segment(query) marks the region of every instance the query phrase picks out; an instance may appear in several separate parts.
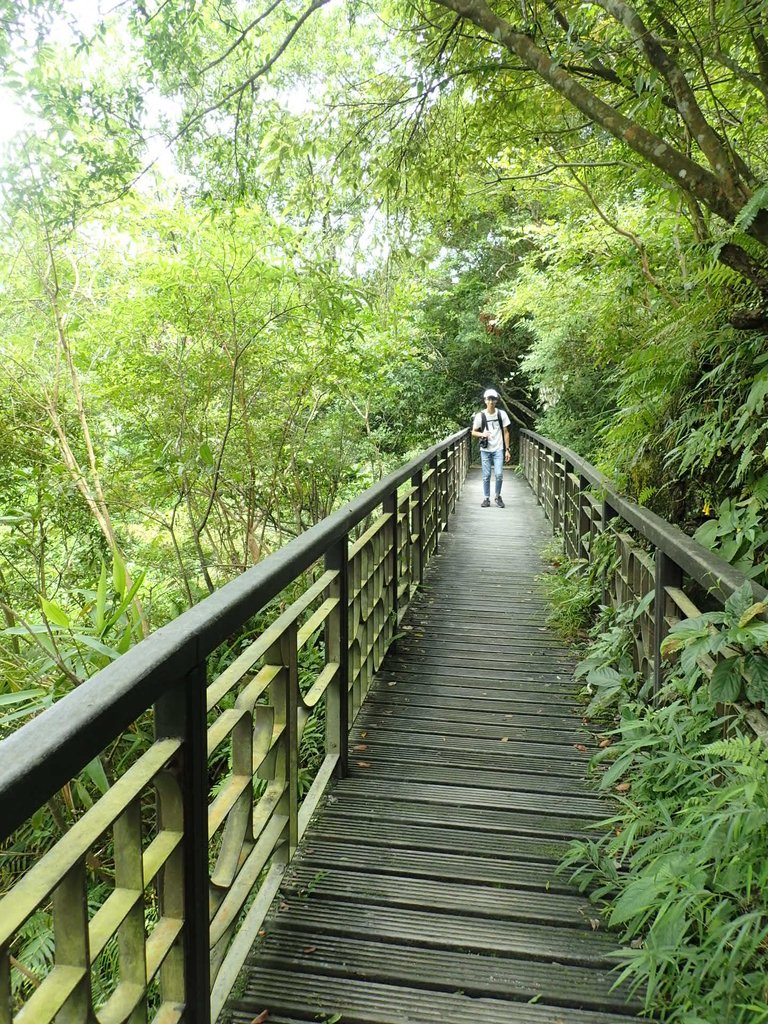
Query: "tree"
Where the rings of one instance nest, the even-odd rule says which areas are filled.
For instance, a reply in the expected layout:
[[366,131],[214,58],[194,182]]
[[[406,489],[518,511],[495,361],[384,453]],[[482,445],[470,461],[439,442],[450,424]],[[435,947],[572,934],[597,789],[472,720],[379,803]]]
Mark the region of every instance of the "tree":
[[[701,208],[714,214],[758,243],[759,256],[734,241],[720,248],[720,258],[746,276],[764,292],[768,291],[768,276],[763,261],[768,239],[768,192],[760,159],[760,124],[768,88],[765,41],[755,5],[744,2],[730,8],[727,22],[714,8],[652,4],[645,21],[636,7],[621,0],[602,0],[570,10],[551,0],[541,9],[525,3],[520,26],[511,25],[505,5],[490,5],[483,0],[435,0],[434,6],[412,9],[421,35],[429,40],[422,60],[432,68],[433,81],[468,71],[467,56],[485,74],[495,67],[499,75],[519,81],[526,70],[642,162],[651,165],[686,196],[694,224],[703,237],[708,233]],[[506,51],[522,63],[509,65],[504,56]]]

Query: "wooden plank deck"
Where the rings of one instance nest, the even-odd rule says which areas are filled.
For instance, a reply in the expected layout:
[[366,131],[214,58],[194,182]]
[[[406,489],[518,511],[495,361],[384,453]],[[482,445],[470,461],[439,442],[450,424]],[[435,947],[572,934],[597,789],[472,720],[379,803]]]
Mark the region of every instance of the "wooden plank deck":
[[473,470],[425,581],[424,593],[409,610],[403,637],[386,659],[351,734],[351,776],[337,784],[308,831],[260,942],[252,954],[246,990],[229,1005],[234,1024],[266,1019],[272,1024],[338,1021],[342,1024],[619,1024],[638,1012],[613,991],[607,956],[616,940],[597,926],[594,908],[552,871],[567,842],[608,811],[583,781],[587,757],[575,744],[590,744],[571,693],[572,658],[544,624],[547,607],[534,577],[543,570],[538,553],[551,533],[529,487],[511,472],[505,478],[506,509],[481,509],[479,472]]

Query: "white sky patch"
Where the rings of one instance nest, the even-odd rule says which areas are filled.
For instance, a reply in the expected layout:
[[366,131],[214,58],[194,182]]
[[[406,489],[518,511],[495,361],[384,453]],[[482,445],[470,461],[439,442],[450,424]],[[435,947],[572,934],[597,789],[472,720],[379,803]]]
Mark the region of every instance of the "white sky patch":
[[[65,6],[66,17],[59,19],[52,25],[47,41],[57,47],[75,46],[77,41],[70,22],[75,21],[79,29],[87,36],[95,33],[97,26],[105,15],[101,3],[96,0],[70,0]],[[0,146],[4,146],[21,133],[45,131],[45,125],[22,101],[17,94],[0,83]],[[27,39],[28,53],[16,53],[20,66],[24,66],[31,56],[34,43],[33,38]]]

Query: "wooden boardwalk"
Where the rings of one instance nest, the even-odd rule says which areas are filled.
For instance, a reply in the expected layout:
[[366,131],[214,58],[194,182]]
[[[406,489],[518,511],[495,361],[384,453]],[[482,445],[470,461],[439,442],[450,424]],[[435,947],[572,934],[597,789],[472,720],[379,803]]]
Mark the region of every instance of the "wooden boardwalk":
[[538,552],[551,534],[528,486],[510,472],[505,479],[506,509],[481,509],[479,472],[473,471],[427,576],[423,596],[412,605],[396,650],[389,653],[353,729],[349,778],[337,784],[307,834],[261,940],[251,957],[246,990],[230,1004],[232,1022],[375,1024],[626,1024],[634,1011],[614,992],[606,954],[616,947],[615,938],[600,929],[593,906],[553,871],[568,841],[609,811],[583,781],[587,756],[575,746],[590,743],[571,695],[572,658],[544,624],[547,607],[534,577],[543,570]]

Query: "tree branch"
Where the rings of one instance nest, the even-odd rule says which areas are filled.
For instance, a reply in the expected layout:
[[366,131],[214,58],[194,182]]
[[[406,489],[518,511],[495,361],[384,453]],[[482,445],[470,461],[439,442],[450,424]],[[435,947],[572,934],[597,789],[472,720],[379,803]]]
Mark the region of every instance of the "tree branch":
[[[717,215],[732,224],[746,201],[743,193],[730,187],[724,180],[676,149],[659,136],[624,115],[578,82],[544,52],[526,35],[519,32],[490,8],[485,0],[434,0],[440,5],[461,14],[514,53],[557,92],[592,121],[629,147],[646,161],[660,170],[680,188],[690,193]],[[765,218],[755,218],[748,231],[763,244],[768,244],[768,223]]]
[[256,17],[241,33],[233,43],[218,57],[198,71],[201,76],[219,65],[243,42],[246,37],[255,27],[272,13],[280,4],[283,0],[273,0],[272,4],[261,14]]

